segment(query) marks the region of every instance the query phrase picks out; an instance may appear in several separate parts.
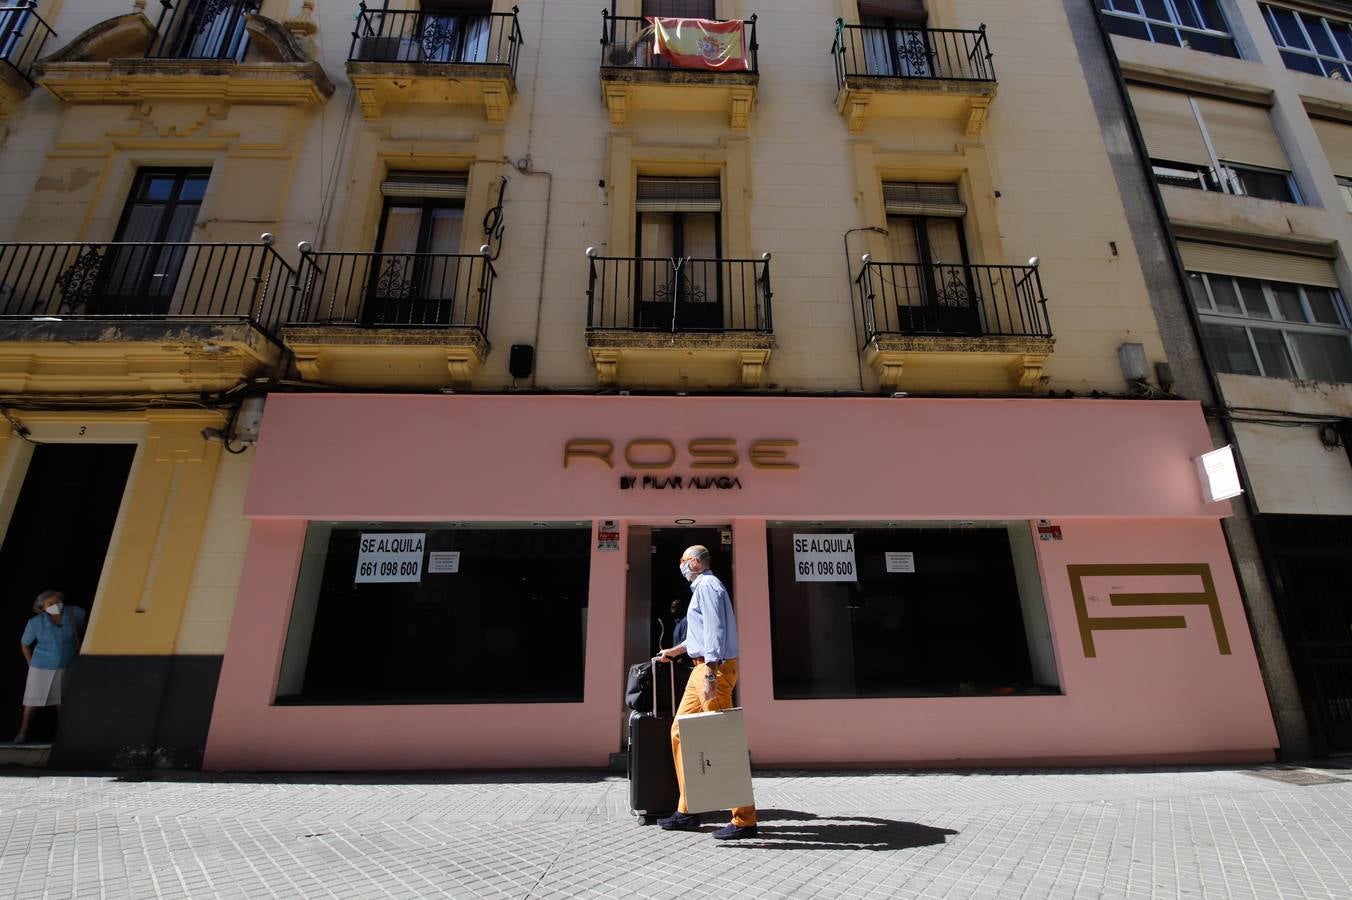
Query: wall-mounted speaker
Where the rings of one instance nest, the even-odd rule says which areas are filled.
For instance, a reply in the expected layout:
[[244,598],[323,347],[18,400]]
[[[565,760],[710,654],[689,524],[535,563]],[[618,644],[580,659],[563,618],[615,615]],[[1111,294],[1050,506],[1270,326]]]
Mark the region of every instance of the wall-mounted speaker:
[[509,372],[514,379],[522,379],[529,378],[533,372],[534,352],[534,345],[516,344],[511,346],[509,360]]

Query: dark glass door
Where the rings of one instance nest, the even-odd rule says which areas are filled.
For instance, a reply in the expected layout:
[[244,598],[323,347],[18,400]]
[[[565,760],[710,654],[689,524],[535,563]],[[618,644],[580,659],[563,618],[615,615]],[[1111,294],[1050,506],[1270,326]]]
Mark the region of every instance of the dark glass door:
[[[101,261],[101,270],[94,296],[88,298],[88,311],[97,314],[122,315],[163,315],[172,311],[174,294],[187,251],[183,244],[190,240],[209,177],[209,170],[142,169],[138,173],[114,238],[116,244]],[[82,260],[94,251],[82,253]]]
[[460,275],[459,243],[463,224],[463,201],[440,198],[387,198],[377,239],[377,251],[368,280],[368,298],[364,319],[366,324],[442,325],[451,323]]
[[[0,677],[3,688],[0,704],[0,737],[6,739],[16,731],[27,669],[17,645],[37,595],[44,590],[62,590],[69,604],[91,610],[135,450],[135,445],[103,444],[42,444],[35,447],[0,550],[0,570],[5,576],[3,629],[14,651],[0,654]],[[30,737],[36,740],[49,736],[54,723],[44,716],[35,720]]]
[[894,262],[908,264],[902,271],[902,280],[909,288],[898,291],[899,319],[903,331],[915,333],[981,334],[979,299],[972,280],[961,219],[944,217],[890,216],[888,222]]

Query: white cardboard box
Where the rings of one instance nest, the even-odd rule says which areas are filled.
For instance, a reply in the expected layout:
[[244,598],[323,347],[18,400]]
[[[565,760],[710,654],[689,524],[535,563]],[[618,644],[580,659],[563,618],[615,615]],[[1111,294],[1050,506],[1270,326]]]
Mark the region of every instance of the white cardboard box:
[[692,813],[709,812],[750,805],[754,803],[746,732],[741,708],[678,716],[677,721],[681,744],[682,765],[688,811]]

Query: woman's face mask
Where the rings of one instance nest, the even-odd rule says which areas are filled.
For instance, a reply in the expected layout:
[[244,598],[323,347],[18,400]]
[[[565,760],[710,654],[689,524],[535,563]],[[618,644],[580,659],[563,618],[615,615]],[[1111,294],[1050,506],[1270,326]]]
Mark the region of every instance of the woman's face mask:
[[63,604],[59,602],[50,605],[46,607],[45,612],[53,617],[58,616],[63,612]]

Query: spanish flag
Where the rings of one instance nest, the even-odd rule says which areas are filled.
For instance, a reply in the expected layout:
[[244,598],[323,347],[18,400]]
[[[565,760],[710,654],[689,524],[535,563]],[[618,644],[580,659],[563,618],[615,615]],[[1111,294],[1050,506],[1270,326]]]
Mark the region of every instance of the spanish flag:
[[649,17],[655,32],[656,53],[666,58],[672,65],[684,68],[698,68],[725,71],[750,71],[750,66],[744,38],[744,24],[741,20],[719,21],[685,18],[671,18]]

